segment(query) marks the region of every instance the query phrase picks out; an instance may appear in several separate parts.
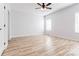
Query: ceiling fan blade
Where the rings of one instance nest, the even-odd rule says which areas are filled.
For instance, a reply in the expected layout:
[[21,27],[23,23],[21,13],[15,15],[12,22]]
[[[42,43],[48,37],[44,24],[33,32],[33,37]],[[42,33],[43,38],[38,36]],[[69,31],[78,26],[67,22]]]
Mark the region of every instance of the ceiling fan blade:
[[40,6],[43,6],[39,3],[36,3]]
[[49,3],[45,6],[47,6],[51,5],[51,3]]
[[45,8],[47,9],[51,9],[53,8],[47,7]]
[[40,8],[34,8],[37,9],[42,9]]

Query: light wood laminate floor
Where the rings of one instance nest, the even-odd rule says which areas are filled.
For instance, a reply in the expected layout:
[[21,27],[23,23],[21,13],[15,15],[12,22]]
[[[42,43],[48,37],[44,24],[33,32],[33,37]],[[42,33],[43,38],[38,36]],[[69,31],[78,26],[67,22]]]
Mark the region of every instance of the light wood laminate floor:
[[9,45],[8,48],[4,51],[3,56],[75,56],[79,55],[79,42],[73,41],[70,40],[57,37],[51,37],[44,35],[37,35],[39,36],[35,36],[23,37],[15,38],[9,41]]

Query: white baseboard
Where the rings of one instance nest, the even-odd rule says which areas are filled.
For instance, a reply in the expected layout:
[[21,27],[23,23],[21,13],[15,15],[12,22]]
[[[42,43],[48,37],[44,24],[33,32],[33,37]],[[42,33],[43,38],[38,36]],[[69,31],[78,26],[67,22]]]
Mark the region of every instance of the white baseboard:
[[18,35],[10,37],[10,41],[12,38],[23,37],[32,36],[43,35],[45,34],[41,33],[40,34],[36,34],[28,35]]
[[53,36],[62,38],[70,40],[79,41],[79,39],[74,38],[70,37],[62,36],[64,35],[53,34]]

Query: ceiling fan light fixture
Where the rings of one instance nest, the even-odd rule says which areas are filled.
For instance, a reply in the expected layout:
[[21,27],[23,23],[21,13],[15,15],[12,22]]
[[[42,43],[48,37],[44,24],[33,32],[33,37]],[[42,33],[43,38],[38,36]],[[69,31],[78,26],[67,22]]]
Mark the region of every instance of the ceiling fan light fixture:
[[41,8],[42,12],[44,10],[48,10],[45,8]]
[[39,8],[35,8],[38,9],[43,10],[44,11],[49,9],[50,10],[53,8],[49,7],[51,4],[52,3],[36,3],[41,7]]

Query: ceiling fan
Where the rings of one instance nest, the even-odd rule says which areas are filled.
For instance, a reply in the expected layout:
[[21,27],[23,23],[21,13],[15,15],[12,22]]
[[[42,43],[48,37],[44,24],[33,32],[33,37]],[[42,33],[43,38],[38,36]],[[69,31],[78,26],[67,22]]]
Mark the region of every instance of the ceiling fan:
[[53,3],[38,3],[36,4],[40,6],[40,8],[35,8],[37,9],[46,10],[47,9],[51,9],[49,10],[53,9],[51,7],[47,7],[49,6]]

